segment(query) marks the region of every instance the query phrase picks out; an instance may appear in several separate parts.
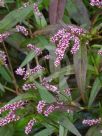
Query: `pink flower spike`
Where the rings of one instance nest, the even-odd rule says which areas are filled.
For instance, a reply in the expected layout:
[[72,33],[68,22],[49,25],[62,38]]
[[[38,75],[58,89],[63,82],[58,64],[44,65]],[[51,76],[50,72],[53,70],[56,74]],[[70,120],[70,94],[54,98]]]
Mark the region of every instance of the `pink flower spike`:
[[50,105],[50,107],[49,105],[45,111],[44,110],[44,115],[47,116],[55,110],[55,109],[54,105]]
[[37,89],[35,84],[33,83],[27,83],[25,84],[24,84],[22,88],[24,89],[22,90],[28,91],[26,90],[33,89]]
[[37,120],[33,119],[31,120],[30,120],[25,128],[25,134],[27,134],[27,135],[31,132],[33,127],[36,122],[36,121]]
[[17,32],[21,32],[23,35],[28,36],[28,32],[26,28],[24,26],[18,25],[16,27]]
[[3,32],[5,33],[1,33],[0,36],[0,43],[1,43],[11,34],[8,32]]
[[0,64],[7,66],[7,62],[5,61],[7,61],[7,57],[5,53],[5,52],[0,50]]
[[0,120],[0,125],[1,127],[6,125],[12,122],[14,122],[20,119],[20,117],[15,115],[15,112],[14,111],[10,111],[12,112],[8,112],[10,113],[5,117],[1,119]]
[[99,50],[98,51],[98,55],[102,56],[102,49],[101,49]]
[[83,119],[82,124],[90,126],[96,125],[101,123],[101,118],[97,119],[90,119],[84,120]]
[[40,56],[38,55],[42,54],[42,50],[34,45],[30,44],[27,45],[27,46],[29,49],[34,51],[37,56]]
[[39,17],[43,16],[42,15],[40,11],[39,10],[37,3],[34,3],[33,7],[35,14]]
[[40,115],[42,113],[45,106],[46,106],[46,102],[42,100],[41,102],[40,100],[37,106],[37,111]]
[[69,88],[65,89],[64,92],[68,95],[66,96],[71,96],[71,91],[70,93],[71,89]]
[[102,8],[102,0],[90,0],[91,7],[92,6],[96,6],[100,8],[101,6]]

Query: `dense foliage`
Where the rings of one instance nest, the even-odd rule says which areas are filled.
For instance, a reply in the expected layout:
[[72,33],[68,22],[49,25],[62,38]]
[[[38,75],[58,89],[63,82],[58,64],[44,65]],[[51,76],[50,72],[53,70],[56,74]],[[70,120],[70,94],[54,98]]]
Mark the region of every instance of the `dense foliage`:
[[27,1],[23,0],[0,0],[0,76],[0,136],[55,136],[102,136],[102,91],[101,93],[102,87],[102,0],[36,0],[31,0]]

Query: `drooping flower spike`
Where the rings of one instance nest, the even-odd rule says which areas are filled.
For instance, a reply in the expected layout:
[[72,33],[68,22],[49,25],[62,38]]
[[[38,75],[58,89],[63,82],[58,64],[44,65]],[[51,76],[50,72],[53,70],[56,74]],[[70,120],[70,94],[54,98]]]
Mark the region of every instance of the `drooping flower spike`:
[[56,45],[56,49],[55,51],[56,55],[56,59],[54,63],[56,67],[59,65],[64,56],[65,52],[69,46],[71,41],[73,42],[73,45],[71,49],[71,53],[74,54],[77,52],[80,46],[80,35],[84,35],[86,32],[85,30],[79,27],[77,27],[73,25],[67,25],[69,26],[65,28],[67,29],[64,28],[60,30],[50,39],[52,43],[54,43]]

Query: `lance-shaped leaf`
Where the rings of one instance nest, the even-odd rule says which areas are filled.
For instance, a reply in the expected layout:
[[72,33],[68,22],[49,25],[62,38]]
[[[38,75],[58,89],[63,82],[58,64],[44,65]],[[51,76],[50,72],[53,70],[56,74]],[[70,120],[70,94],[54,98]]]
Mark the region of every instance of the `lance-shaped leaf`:
[[85,45],[82,45],[78,51],[73,57],[74,61],[74,65],[76,78],[78,87],[80,91],[80,93],[83,99],[85,98],[83,98],[84,96],[85,89],[86,79],[87,65],[87,49]]
[[97,79],[96,77],[96,81],[95,79],[91,92],[88,105],[90,107],[95,99],[100,90],[102,86],[101,87],[101,82],[98,77]]
[[85,28],[89,28],[89,27],[91,24],[89,17],[88,12],[83,2],[81,1],[83,0],[67,0],[66,8],[68,12],[70,17],[77,23],[81,25],[84,25]]
[[95,126],[90,128],[86,134],[85,136],[102,136],[102,133],[99,131],[102,130],[102,125],[99,126]]
[[49,14],[50,24],[55,24],[59,22],[62,18],[64,13],[65,3],[66,5],[66,0],[51,0],[49,8]]
[[5,17],[3,17],[5,18],[1,20],[0,23],[0,32],[6,31],[7,30],[13,27],[19,22],[24,21],[33,10],[32,6],[28,6],[28,7],[20,9],[17,9],[12,11]]
[[72,133],[77,136],[81,136],[81,135],[72,122],[70,122],[70,120],[68,118],[65,117],[61,118],[60,123],[60,124],[70,131]]

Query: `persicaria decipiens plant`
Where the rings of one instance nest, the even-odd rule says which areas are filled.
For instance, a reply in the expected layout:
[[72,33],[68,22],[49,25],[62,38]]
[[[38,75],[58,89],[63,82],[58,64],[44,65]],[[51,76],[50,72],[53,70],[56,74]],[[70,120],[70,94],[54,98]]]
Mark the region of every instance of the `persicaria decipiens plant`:
[[[4,87],[0,83],[0,89],[6,89],[18,95],[15,103],[11,101],[11,102],[0,108],[0,127],[13,123],[15,124],[16,121],[22,121],[22,118],[26,120],[23,126],[25,129],[25,134],[29,135],[34,127],[41,125],[46,125],[48,122],[48,127],[52,125],[52,129],[54,126],[57,133],[58,125],[62,127],[61,129],[67,129],[66,126],[67,125],[63,126],[64,119],[60,120],[60,115],[62,118],[65,114],[69,121],[71,120],[71,127],[74,128],[72,122],[77,122],[76,118],[80,118],[82,126],[91,127],[91,126],[100,125],[102,122],[101,116],[96,117],[92,117],[86,118],[85,115],[82,119],[79,114],[82,110],[83,113],[91,109],[90,106],[93,102],[89,97],[93,98],[93,93],[90,97],[91,91],[86,91],[91,88],[93,92],[94,90],[96,88],[91,85],[97,83],[98,92],[100,88],[101,77],[100,79],[101,71],[101,67],[98,63],[102,55],[102,47],[100,46],[94,51],[98,57],[94,61],[94,55],[90,53],[91,47],[90,43],[93,42],[92,39],[96,40],[96,36],[100,40],[100,32],[95,33],[96,29],[92,30],[91,28],[86,30],[83,25],[78,26],[73,24],[66,24],[60,22],[54,26],[61,25],[60,30],[59,27],[50,33],[52,34],[46,36],[46,31],[49,31],[50,28],[46,28],[42,29],[45,17],[40,11],[37,3],[30,4],[30,2],[21,4],[23,5],[20,10],[29,8],[32,8],[32,12],[37,19],[36,21],[38,24],[33,27],[32,18],[25,21],[24,22],[20,21],[15,24],[11,30],[8,29],[0,33],[0,43],[4,49],[4,51],[0,49],[0,66],[7,69],[7,73],[13,80],[9,82],[8,75]],[[9,45],[12,40],[14,40],[13,46],[15,47],[14,43],[16,42],[16,34],[22,37],[20,45],[22,48],[17,47],[18,51],[17,54],[24,56],[24,60],[20,65],[16,62],[13,70],[12,66],[12,57],[10,61],[10,59],[6,49],[5,48],[5,42]],[[95,6],[100,8],[102,7],[102,0],[90,0],[89,5],[93,5],[92,10]],[[89,83],[84,83],[86,76],[92,69],[92,73],[88,77],[92,77],[92,79],[87,81]],[[12,82],[15,84],[12,88],[6,87],[6,84],[12,86]],[[82,49],[84,46],[86,49],[86,57]],[[42,12],[46,12],[47,9],[42,10],[42,6],[41,8]],[[93,83],[96,76],[98,80]],[[47,23],[51,23],[49,18]],[[0,70],[0,76],[3,75]],[[65,57],[69,57],[65,61]],[[8,72],[9,67],[11,72]],[[90,64],[87,65],[88,60]],[[74,19],[71,18],[73,23]],[[68,62],[67,66],[64,65]],[[21,61],[23,57],[21,57],[20,60]],[[77,90],[80,91],[77,94]],[[74,23],[77,24],[77,21]],[[35,28],[38,27],[38,30]],[[29,13],[31,16],[33,15]],[[100,30],[100,26],[98,29]],[[5,79],[4,77],[3,83]],[[49,26],[52,27],[53,25]],[[19,83],[16,82],[19,81]],[[85,104],[85,107],[83,105]]]

